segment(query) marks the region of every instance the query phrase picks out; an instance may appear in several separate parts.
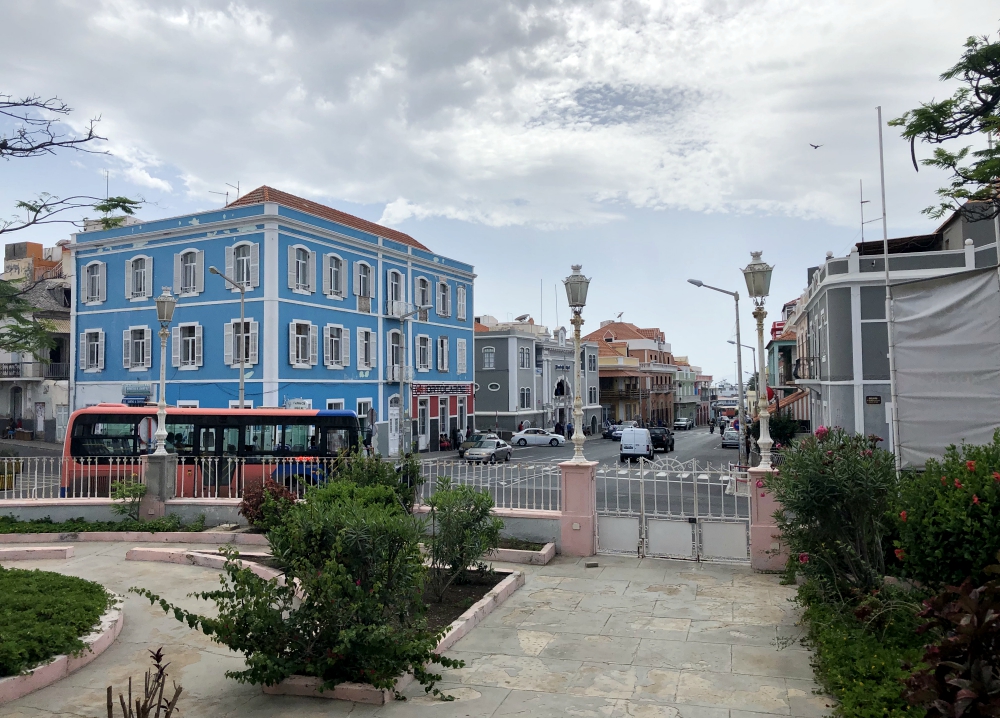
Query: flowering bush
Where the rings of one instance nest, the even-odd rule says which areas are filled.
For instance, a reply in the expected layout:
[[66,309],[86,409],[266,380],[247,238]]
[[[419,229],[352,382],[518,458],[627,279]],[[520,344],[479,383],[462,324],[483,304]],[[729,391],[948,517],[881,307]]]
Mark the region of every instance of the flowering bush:
[[263,483],[248,483],[245,487],[243,497],[239,506],[238,513],[246,519],[251,526],[267,531],[279,520],[280,514],[295,502],[295,496],[284,486],[270,479],[266,479]]
[[985,578],[984,570],[1000,549],[1000,430],[991,444],[951,446],[941,461],[928,461],[923,473],[908,473],[903,477],[898,507],[894,513],[899,533],[897,545],[903,551],[898,569],[902,574],[932,586],[958,585],[968,577],[978,586]]
[[893,521],[886,515],[894,501],[897,485],[893,455],[877,447],[877,437],[850,435],[841,429],[821,427],[813,435],[800,440],[787,450],[778,474],[766,477],[765,484],[782,506],[774,517],[796,560],[795,568],[816,583],[820,590],[840,600],[849,600],[880,587],[885,570],[887,551],[891,550]]

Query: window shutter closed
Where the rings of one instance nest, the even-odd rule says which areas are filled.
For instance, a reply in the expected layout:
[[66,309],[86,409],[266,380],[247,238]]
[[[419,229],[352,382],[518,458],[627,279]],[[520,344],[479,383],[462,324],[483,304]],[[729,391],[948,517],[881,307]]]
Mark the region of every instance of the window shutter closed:
[[249,363],[253,365],[257,364],[258,360],[258,322],[251,320],[249,336],[250,340]]
[[296,260],[295,262],[296,248],[290,245],[287,249],[288,268],[287,275],[288,286],[291,290],[296,288]]
[[361,273],[361,265],[358,261],[354,263],[353,282],[353,294],[357,296],[361,296],[361,283],[360,279]]
[[153,274],[153,257],[146,257],[145,265],[143,273],[144,275],[144,291],[142,296],[149,298],[153,296],[152,286]]
[[[232,245],[225,248],[225,272],[228,277],[235,280],[234,272],[235,262],[235,249]],[[232,289],[231,285],[225,283],[228,288]]]
[[373,368],[377,366],[378,350],[377,342],[378,335],[373,332],[366,330],[370,344],[370,367]]
[[316,286],[316,281],[315,277],[316,273],[316,251],[309,251],[307,268],[308,278],[308,286],[310,293],[315,292]]
[[200,294],[204,291],[204,250],[199,250],[196,255],[196,267],[195,272],[196,288],[196,292]]
[[234,326],[232,322],[227,322],[224,326],[224,363],[228,366],[232,366],[234,363]]
[[322,291],[324,295],[330,295],[332,291],[330,276],[330,267],[332,259],[331,255],[327,254],[323,256],[322,275]]
[[175,326],[171,328],[171,340],[172,362],[172,367],[179,367],[181,363],[181,331],[179,326]]
[[449,339],[445,337],[444,342],[444,371],[448,372],[449,368]]
[[87,270],[86,265],[81,272],[80,281],[79,297],[84,304],[91,301],[88,293]]
[[131,368],[131,330],[123,330],[123,368]]
[[445,315],[450,317],[452,313],[452,288],[448,284],[445,299],[446,299],[445,310]]
[[181,295],[181,253],[176,253],[173,257],[173,291],[175,295]]
[[151,368],[152,350],[152,333],[151,329],[147,328],[143,330],[144,332],[144,339],[143,339],[145,347],[144,356],[144,368]]
[[288,360],[290,364],[295,365],[296,363],[296,349],[295,334],[296,324],[293,322],[289,324],[289,349]]
[[341,341],[341,366],[346,367],[350,365],[351,357],[350,349],[351,343],[350,330],[346,328],[342,330]]
[[103,330],[100,330],[98,340],[98,370],[104,370],[105,366],[105,334]]
[[199,324],[195,326],[195,365],[199,367],[203,366],[203,326]]
[[327,324],[323,329],[324,366],[329,367],[333,364],[333,355],[331,337],[331,327]]
[[102,261],[99,265],[99,292],[98,301],[102,302],[106,301],[106,264]]
[[467,371],[466,339],[457,339],[457,372],[464,375]]
[[318,363],[318,327],[313,324],[309,324],[309,364],[315,367]]
[[132,297],[133,276],[132,263],[132,259],[126,259],[125,264],[125,296],[126,300],[130,300]]
[[375,271],[371,269],[370,273],[369,290],[368,295],[371,299],[376,297],[376,281],[377,275]]
[[362,370],[367,368],[364,364],[363,337],[364,339],[365,330],[361,329],[357,329],[357,369]]
[[250,270],[251,278],[251,288],[255,288],[259,286],[260,282],[259,275],[259,244],[254,242],[251,246],[251,266]]
[[79,368],[83,370],[87,369],[87,346],[86,333],[84,332],[79,334]]

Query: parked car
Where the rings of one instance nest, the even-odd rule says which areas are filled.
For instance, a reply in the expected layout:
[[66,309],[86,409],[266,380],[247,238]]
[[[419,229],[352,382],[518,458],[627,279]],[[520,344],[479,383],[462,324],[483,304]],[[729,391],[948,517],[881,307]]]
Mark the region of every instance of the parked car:
[[620,461],[624,462],[641,457],[651,460],[654,458],[654,450],[651,435],[648,429],[636,427],[627,427],[622,433],[620,451]]
[[604,426],[602,433],[602,437],[606,439],[612,439],[614,431],[617,429],[617,425],[607,422]]
[[497,434],[490,432],[483,432],[470,435],[458,448],[458,454],[459,458],[463,458],[467,450],[479,442],[485,440],[497,440],[500,438]]
[[729,429],[724,432],[721,444],[722,448],[739,448],[739,434],[737,430]]
[[500,460],[505,462],[510,460],[512,451],[512,447],[504,441],[500,439],[486,439],[480,441],[465,451],[465,457],[468,462],[489,462],[494,463]]
[[673,428],[676,430],[688,430],[694,428],[695,425],[693,419],[689,418],[677,418],[674,423]]
[[566,441],[565,437],[540,428],[529,428],[522,431],[514,433],[511,438],[511,444],[523,447],[530,445],[549,445],[555,447],[563,445]]
[[616,441],[620,441],[624,430],[628,428],[637,427],[639,422],[630,420],[623,422],[616,427],[615,428],[612,434],[612,439]]
[[664,427],[651,427],[649,430],[652,441],[653,451],[660,450],[669,452],[674,450],[674,438],[672,432],[668,429]]

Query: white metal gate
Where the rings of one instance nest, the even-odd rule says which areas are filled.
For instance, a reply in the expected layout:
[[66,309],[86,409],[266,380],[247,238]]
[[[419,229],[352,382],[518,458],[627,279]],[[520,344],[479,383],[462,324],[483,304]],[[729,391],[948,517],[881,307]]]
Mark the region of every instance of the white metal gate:
[[667,458],[651,462],[641,458],[638,463],[598,466],[596,481],[598,525],[598,550],[603,553],[699,560],[749,561],[750,498],[747,474],[732,467],[725,469]]

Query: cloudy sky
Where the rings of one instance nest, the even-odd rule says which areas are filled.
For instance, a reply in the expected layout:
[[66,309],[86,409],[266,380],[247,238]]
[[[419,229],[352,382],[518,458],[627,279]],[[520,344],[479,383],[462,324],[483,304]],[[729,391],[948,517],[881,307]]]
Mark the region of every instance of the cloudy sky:
[[[842,256],[859,237],[859,180],[864,182],[868,219],[879,215],[876,105],[888,118],[954,89],[937,76],[957,60],[966,36],[997,32],[996,3],[979,0],[626,0],[575,2],[480,0],[153,3],[132,0],[7,3],[3,52],[0,56],[0,93],[57,95],[73,107],[75,123],[99,115],[110,156],[72,154],[4,163],[0,169],[0,212],[10,215],[15,201],[38,193],[103,195],[108,172],[111,192],[147,199],[140,216],[151,219],[220,206],[229,182],[246,190],[265,183],[406,231],[439,253],[472,263],[478,273],[475,311],[503,318],[529,313],[548,324],[566,323],[565,294],[557,282],[578,262],[592,279],[586,330],[622,311],[625,321],[663,328],[674,350],[718,377],[735,378],[732,301],[684,282],[689,276],[746,293],[740,269],[758,248],[775,267],[771,304],[776,308],[802,291],[806,268],[821,262],[827,250]],[[915,174],[897,130],[885,129],[889,236],[929,231],[936,224],[920,214],[945,178],[927,169]],[[70,231],[55,225],[7,237],[50,244]],[[749,309],[743,315],[743,342],[751,343]],[[868,238],[881,238],[877,222],[866,229]]]

